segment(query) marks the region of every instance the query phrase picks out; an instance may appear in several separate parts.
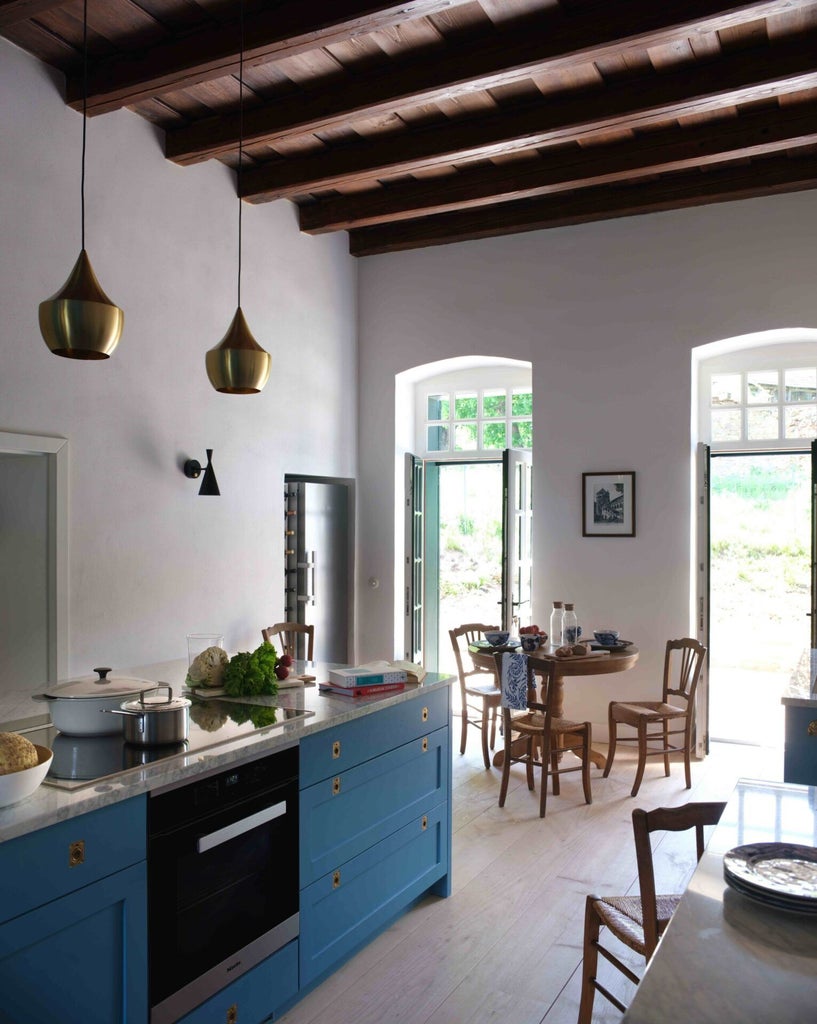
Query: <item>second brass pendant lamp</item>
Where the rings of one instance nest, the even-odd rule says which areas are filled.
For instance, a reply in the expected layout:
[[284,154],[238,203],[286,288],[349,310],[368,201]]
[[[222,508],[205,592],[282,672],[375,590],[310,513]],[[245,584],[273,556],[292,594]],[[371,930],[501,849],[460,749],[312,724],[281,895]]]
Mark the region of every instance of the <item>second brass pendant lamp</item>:
[[124,312],[109,299],[102,289],[95,275],[85,248],[85,168],[87,111],[87,0],[83,2],[83,122],[81,170],[81,251],[68,279],[59,292],[39,304],[39,324],[41,333],[49,349],[56,355],[81,360],[101,360],[109,357],[119,343],[124,323]]
[[241,306],[242,207],[241,190],[241,177],[243,158],[243,67],[245,43],[244,38],[244,2],[241,0],[240,9],[239,102],[239,153],[237,175],[237,186],[239,210],[238,229],[238,299],[236,312],[226,334],[218,345],[206,353],[206,370],[212,386],[219,392],[227,394],[257,394],[263,389],[269,379],[271,367],[271,357],[254,338],[245,319]]

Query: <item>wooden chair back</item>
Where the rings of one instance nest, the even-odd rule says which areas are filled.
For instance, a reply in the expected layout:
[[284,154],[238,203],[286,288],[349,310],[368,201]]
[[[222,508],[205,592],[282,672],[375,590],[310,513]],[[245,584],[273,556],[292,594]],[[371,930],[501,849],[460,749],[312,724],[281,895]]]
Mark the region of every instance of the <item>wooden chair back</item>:
[[697,860],[701,858],[705,845],[704,828],[718,823],[725,807],[725,802],[690,802],[681,806],[669,808],[658,808],[651,811],[634,809],[632,816],[641,901],[646,961],[650,959],[657,945],[660,932],[655,883],[654,865],[650,835],[654,831],[669,831],[676,832],[694,828],[696,833],[696,844]]
[[314,625],[309,625],[293,622],[280,622],[262,629],[262,636],[264,640],[280,648],[280,653],[289,654],[293,659],[297,657],[297,639],[300,634],[305,638],[306,651],[305,656],[307,661],[312,661],[314,657]]
[[695,695],[707,649],[692,637],[668,641],[666,645],[663,684],[663,702],[672,704],[672,698],[682,698],[690,710],[694,705]]
[[478,623],[468,623],[449,630],[449,636],[451,640],[456,662],[461,691],[464,699],[465,695],[466,677],[480,671],[472,663],[469,669],[465,669],[462,655],[461,640],[464,640],[464,645],[467,652],[468,645],[482,638],[482,633],[498,629],[499,627]]

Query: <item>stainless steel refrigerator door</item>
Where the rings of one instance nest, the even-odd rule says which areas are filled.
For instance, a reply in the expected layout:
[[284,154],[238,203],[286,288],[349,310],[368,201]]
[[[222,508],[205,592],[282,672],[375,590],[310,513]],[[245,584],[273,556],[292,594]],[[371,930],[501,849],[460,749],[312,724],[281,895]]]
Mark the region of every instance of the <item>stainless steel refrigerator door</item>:
[[[286,527],[287,531],[287,562],[286,611],[288,619],[315,626],[315,660],[346,663],[348,657],[350,584],[349,569],[350,518],[349,513],[349,488],[343,483],[301,481],[287,483]],[[304,657],[305,652],[299,648],[297,657]]]

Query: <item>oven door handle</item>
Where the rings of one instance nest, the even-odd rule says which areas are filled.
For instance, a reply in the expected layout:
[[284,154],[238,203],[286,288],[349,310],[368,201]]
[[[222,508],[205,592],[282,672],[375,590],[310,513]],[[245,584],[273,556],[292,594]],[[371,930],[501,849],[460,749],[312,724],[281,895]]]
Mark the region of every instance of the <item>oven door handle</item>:
[[202,853],[211,849],[258,827],[286,813],[286,801],[282,801],[258,812],[213,832],[202,836],[197,839],[196,846],[197,853]]

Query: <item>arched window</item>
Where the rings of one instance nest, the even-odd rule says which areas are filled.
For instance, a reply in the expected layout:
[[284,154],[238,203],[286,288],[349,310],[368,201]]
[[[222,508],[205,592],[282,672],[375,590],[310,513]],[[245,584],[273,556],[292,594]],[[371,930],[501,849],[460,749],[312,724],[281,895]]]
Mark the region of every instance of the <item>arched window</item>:
[[817,436],[817,344],[805,342],[744,349],[702,360],[700,364],[699,389],[699,437],[718,451],[802,448],[804,442]]
[[465,459],[495,458],[506,448],[533,449],[532,405],[533,401],[530,369],[493,367],[452,372],[419,381],[415,389],[417,431],[416,450],[425,457],[441,459]]

